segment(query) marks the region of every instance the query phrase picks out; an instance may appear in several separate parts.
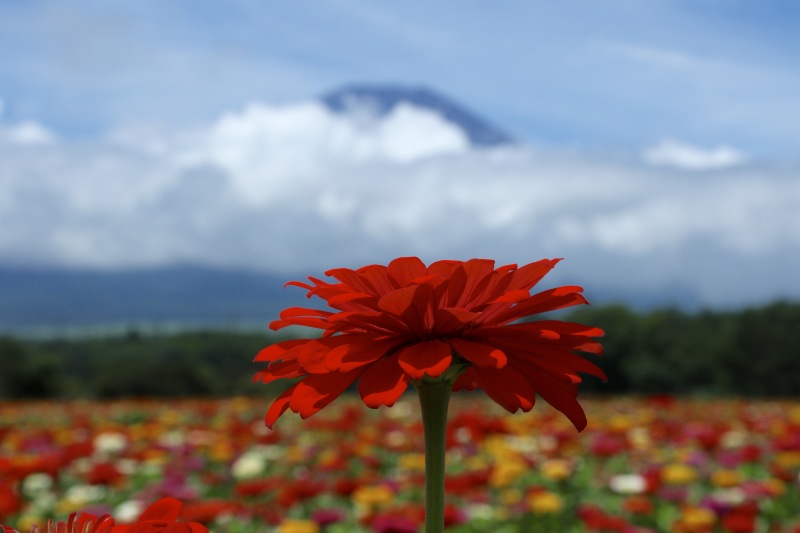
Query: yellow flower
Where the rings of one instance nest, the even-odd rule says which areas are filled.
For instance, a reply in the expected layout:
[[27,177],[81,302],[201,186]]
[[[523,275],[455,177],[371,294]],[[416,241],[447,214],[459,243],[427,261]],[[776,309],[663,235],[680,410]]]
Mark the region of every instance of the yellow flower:
[[153,448],[142,451],[143,462],[156,465],[162,465],[166,464],[169,460],[169,454],[167,451]]
[[508,506],[512,506],[517,503],[522,499],[522,493],[517,489],[512,488],[504,490],[500,493],[500,500],[503,505]]
[[46,527],[47,519],[40,517],[31,515],[23,514],[17,519],[16,526],[19,531],[28,531],[32,530],[32,526],[38,526],[39,528]]
[[789,408],[788,413],[788,417],[791,422],[796,424],[800,424],[800,405],[796,405]]
[[498,460],[502,460],[506,458],[510,455],[516,455],[516,452],[510,447],[506,438],[499,435],[491,435],[485,438],[481,446],[485,452],[494,457]]
[[711,483],[717,487],[726,488],[734,487],[740,485],[742,481],[742,476],[737,470],[717,470],[712,473],[711,478]]
[[701,532],[708,531],[714,524],[716,520],[714,512],[707,508],[695,507],[688,507],[683,509],[679,522],[683,528],[681,531],[692,532]]
[[776,453],[774,458],[774,462],[780,467],[790,469],[800,467],[800,451],[791,450],[789,451],[784,451]]
[[234,456],[234,451],[232,445],[226,441],[221,441],[212,445],[209,451],[210,458],[216,462],[226,462],[232,460]]
[[390,503],[394,498],[394,493],[387,487],[382,485],[369,487],[370,486],[361,487],[355,490],[352,495],[353,501],[358,505],[369,507],[384,505]]
[[608,427],[611,431],[619,433],[625,432],[634,427],[635,423],[633,419],[629,416],[618,414],[609,418],[607,422]]
[[540,468],[541,475],[547,479],[554,481],[561,481],[567,478],[572,474],[573,468],[571,462],[561,459],[552,459],[544,462]]
[[425,458],[424,454],[415,453],[413,454],[405,454],[401,456],[398,462],[398,466],[402,469],[406,470],[424,472],[425,470]]
[[328,449],[321,451],[317,457],[317,463],[322,466],[327,466],[335,464],[339,459],[339,452],[334,449]]
[[547,514],[560,512],[564,506],[562,498],[558,494],[547,491],[537,491],[530,494],[527,499],[527,502],[531,510],[535,514]]
[[356,445],[354,451],[354,455],[361,457],[368,457],[375,454],[375,448],[373,445],[363,441],[359,441]]
[[685,485],[693,483],[697,479],[698,475],[696,469],[689,465],[682,463],[673,463],[663,467],[661,471],[661,478],[664,483],[674,485]]
[[764,485],[771,495],[775,497],[782,496],[786,491],[786,484],[781,480],[777,478],[771,478],[764,481]]
[[318,533],[320,530],[318,524],[313,521],[305,520],[288,519],[279,524],[278,533]]
[[493,487],[504,487],[511,484],[524,474],[527,469],[527,464],[519,458],[513,458],[509,457],[501,462],[496,463],[490,475],[489,484]]
[[302,447],[297,445],[287,447],[289,448],[286,450],[285,459],[289,464],[296,464],[304,462],[306,455],[305,451]]
[[489,464],[485,457],[477,455],[467,457],[464,463],[467,469],[471,471],[482,470],[488,468]]

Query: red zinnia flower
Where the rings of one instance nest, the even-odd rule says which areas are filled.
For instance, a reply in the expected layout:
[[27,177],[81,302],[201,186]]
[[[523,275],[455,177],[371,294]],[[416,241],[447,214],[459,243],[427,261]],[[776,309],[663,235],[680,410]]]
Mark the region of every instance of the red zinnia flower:
[[358,380],[358,390],[365,404],[373,408],[393,405],[412,381],[439,378],[455,379],[454,390],[480,388],[510,412],[531,410],[537,394],[566,415],[579,431],[586,426],[586,418],[577,398],[578,373],[588,373],[606,379],[602,370],[574,352],[602,354],[602,346],[592,338],[604,335],[601,329],[552,319],[517,323],[522,318],[587,302],[578,286],[559,287],[532,295],[530,291],[559,260],[542,260],[520,267],[510,265],[494,268],[493,260],[439,261],[427,266],[417,257],[395,258],[388,266],[372,265],[355,270],[340,268],[325,273],[339,281],[331,284],[309,276],[310,284],[295,281],[287,283],[308,289],[308,295],[321,297],[333,311],[293,307],[282,311],[281,319],[269,325],[274,330],[295,325],[323,329],[322,338],[282,341],[260,351],[254,361],[269,363],[253,380],[266,383],[283,378],[303,378],[283,393],[268,410],[265,423],[271,427],[288,408],[306,418],[322,409]]

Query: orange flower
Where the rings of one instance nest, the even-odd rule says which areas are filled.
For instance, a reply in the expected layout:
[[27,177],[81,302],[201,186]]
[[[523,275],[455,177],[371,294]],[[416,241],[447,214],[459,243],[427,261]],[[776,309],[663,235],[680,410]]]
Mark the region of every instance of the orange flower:
[[288,408],[306,418],[324,408],[356,381],[363,402],[371,408],[394,405],[412,381],[444,378],[454,383],[453,390],[481,388],[496,402],[511,412],[532,410],[536,393],[567,416],[579,431],[586,426],[586,417],[577,399],[578,373],[588,373],[606,379],[603,371],[574,352],[602,354],[602,347],[593,337],[603,336],[601,329],[555,320],[514,323],[540,313],[587,303],[579,286],[560,287],[531,295],[530,291],[559,260],[542,260],[519,267],[510,265],[494,268],[493,260],[439,261],[427,266],[416,256],[394,259],[388,266],[372,265],[355,270],[340,268],[325,273],[339,281],[332,284],[309,276],[310,283],[289,282],[326,301],[332,311],[295,307],[286,309],[270,326],[274,331],[289,326],[304,326],[323,330],[322,338],[281,341],[260,351],[254,361],[268,363],[253,379],[265,383],[284,378],[302,378],[273,402],[264,419],[270,428]]

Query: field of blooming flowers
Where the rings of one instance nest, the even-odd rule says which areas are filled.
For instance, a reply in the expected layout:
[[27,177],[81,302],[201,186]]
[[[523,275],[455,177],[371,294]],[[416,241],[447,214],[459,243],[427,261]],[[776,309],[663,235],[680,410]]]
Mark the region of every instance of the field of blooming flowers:
[[[213,532],[341,533],[346,532],[417,533],[422,522],[424,457],[417,399],[409,394],[390,409],[370,410],[354,399],[344,397],[306,422],[288,415],[274,432],[264,426],[265,399],[242,398],[216,400],[14,403],[0,404],[0,522],[22,531],[78,510],[111,514],[120,522],[133,521],[149,503],[167,495],[185,501],[182,519],[206,523]],[[742,532],[800,532],[800,403],[783,401],[684,400],[667,397],[597,399],[584,402],[590,423],[579,435],[566,418],[542,404],[527,414],[509,415],[481,396],[456,395],[452,401],[448,433],[447,524],[450,532]]]

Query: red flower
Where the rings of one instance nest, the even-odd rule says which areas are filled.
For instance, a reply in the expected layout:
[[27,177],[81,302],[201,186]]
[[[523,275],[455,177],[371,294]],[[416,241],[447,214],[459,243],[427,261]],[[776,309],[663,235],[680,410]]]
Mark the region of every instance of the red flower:
[[274,331],[289,326],[305,326],[323,330],[322,338],[281,341],[260,351],[254,361],[268,363],[253,379],[265,383],[284,378],[302,378],[274,401],[264,419],[270,428],[288,408],[306,418],[323,409],[357,380],[359,394],[368,407],[392,406],[414,380],[443,379],[454,381],[454,390],[480,388],[510,412],[531,410],[537,393],[569,418],[579,431],[586,426],[586,418],[577,398],[578,373],[589,373],[605,379],[603,371],[574,352],[602,354],[602,346],[591,337],[603,336],[601,329],[555,320],[515,323],[522,318],[587,302],[577,286],[560,287],[531,295],[530,291],[559,260],[543,260],[519,267],[512,265],[495,268],[492,260],[439,261],[427,266],[415,256],[393,260],[388,266],[373,265],[354,270],[342,268],[326,272],[339,283],[328,283],[309,276],[310,283],[288,282],[308,290],[308,296],[322,297],[333,311],[294,307],[287,309],[270,326]]
[[110,533],[208,533],[208,528],[196,522],[179,522],[178,519],[181,514],[183,503],[175,498],[166,497],[160,499],[149,506],[133,524],[125,525],[115,525]]
[[94,464],[86,475],[87,482],[92,485],[109,485],[117,483],[123,480],[125,476],[121,473],[113,463],[107,462],[103,462]]
[[0,479],[0,520],[17,513],[21,510],[23,503],[15,488],[11,484],[7,483]]

